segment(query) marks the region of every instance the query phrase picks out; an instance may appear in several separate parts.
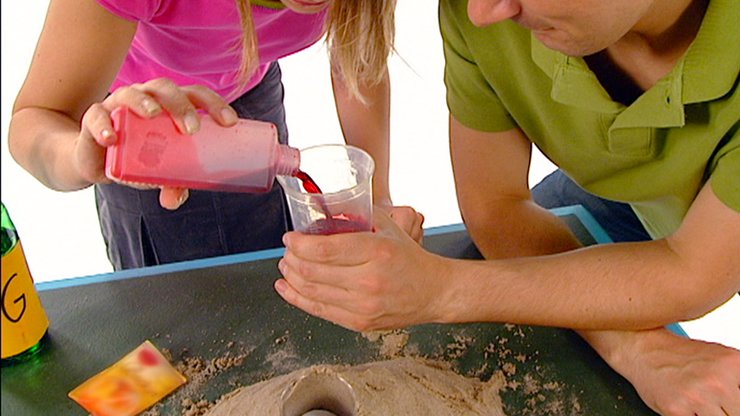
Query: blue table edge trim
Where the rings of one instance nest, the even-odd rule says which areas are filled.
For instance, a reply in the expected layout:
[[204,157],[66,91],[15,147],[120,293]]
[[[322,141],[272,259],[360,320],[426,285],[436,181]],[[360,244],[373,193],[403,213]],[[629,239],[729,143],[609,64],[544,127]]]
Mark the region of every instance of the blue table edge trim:
[[79,277],[75,277],[49,281],[45,282],[41,282],[36,285],[38,291],[43,291],[91,284],[108,282],[133,278],[138,278],[167,273],[240,263],[265,259],[282,257],[285,248],[276,248],[272,249],[228,255],[145,267]]
[[[179,262],[113,272],[41,282],[36,285],[38,291],[52,290],[90,284],[101,283],[133,278],[143,277],[186,270],[193,270],[203,268],[234,264],[251,261],[255,261],[282,257],[284,253],[284,247],[265,250]],[[425,236],[462,231],[466,229],[463,223],[426,228]]]
[[[38,291],[52,290],[90,284],[108,282],[125,279],[142,277],[185,270],[190,270],[281,257],[284,253],[284,247],[266,250],[208,258],[120,271],[87,276],[70,278],[38,283],[36,286]],[[604,244],[613,242],[606,232],[586,209],[580,205],[560,207],[549,210],[556,216],[576,215],[598,244]],[[428,228],[424,230],[424,235],[428,236],[466,230],[464,223],[458,223]],[[674,323],[667,326],[669,330],[681,336],[688,337],[688,335],[678,323]]]

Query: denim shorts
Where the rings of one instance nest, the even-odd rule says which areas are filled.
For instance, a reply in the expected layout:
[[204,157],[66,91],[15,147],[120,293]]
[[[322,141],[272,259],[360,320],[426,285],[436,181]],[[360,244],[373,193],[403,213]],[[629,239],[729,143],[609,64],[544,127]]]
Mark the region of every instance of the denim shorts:
[[[116,184],[98,185],[94,188],[101,230],[107,249],[108,256],[115,270],[119,270],[280,247],[282,236],[290,227],[284,196],[280,187],[276,185],[268,193],[258,194],[228,193],[191,190],[189,198],[179,209],[172,211],[162,208],[159,203],[159,190],[139,190]],[[280,68],[277,63],[273,63],[261,83],[230,104],[241,117],[271,122],[277,125],[280,143],[287,143],[288,136],[283,102],[284,94]]]

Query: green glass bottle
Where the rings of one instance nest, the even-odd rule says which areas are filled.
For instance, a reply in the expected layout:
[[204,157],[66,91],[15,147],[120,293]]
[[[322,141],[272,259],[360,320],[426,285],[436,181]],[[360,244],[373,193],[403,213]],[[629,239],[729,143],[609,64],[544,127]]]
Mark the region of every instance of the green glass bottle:
[[2,366],[19,363],[27,360],[41,350],[45,340],[49,324],[48,319],[36,291],[34,283],[27,265],[20,239],[4,204],[0,203],[2,207],[0,242],[2,255]]

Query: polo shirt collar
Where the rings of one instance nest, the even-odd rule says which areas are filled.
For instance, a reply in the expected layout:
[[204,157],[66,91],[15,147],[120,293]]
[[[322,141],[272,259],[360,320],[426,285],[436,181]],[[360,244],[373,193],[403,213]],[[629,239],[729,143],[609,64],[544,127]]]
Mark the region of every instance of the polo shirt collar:
[[684,67],[683,102],[687,104],[702,102],[716,99],[725,95],[731,90],[737,81],[740,64],[740,27],[737,23],[740,19],[740,8],[737,4],[737,0],[710,0],[699,33],[684,57]]
[[674,69],[628,107],[612,100],[583,59],[564,55],[547,47],[531,34],[531,55],[533,60],[552,80],[551,98],[558,102],[575,107],[605,113],[620,114],[613,127],[630,127],[645,126],[647,122],[652,127],[675,127],[685,125],[683,105],[711,100],[727,94],[736,82],[740,65],[740,49],[726,46],[740,44],[740,28],[733,23],[740,20],[740,9],[732,4],[735,0],[711,0],[696,39]]
[[534,35],[531,35],[531,54],[533,60],[552,80],[551,98],[558,102],[571,106],[607,113],[616,113],[624,109],[623,105],[613,101],[609,95],[603,88],[594,74],[587,65],[583,59],[571,57],[549,48],[540,42]]
[[[679,63],[670,74],[660,80],[650,89],[644,93],[629,107],[613,100],[602,86],[583,58],[568,56],[548,48],[533,36],[531,37],[532,59],[552,80],[551,99],[569,106],[614,115],[616,119],[611,127],[665,127],[682,126],[685,122],[682,101],[682,85],[683,63]],[[650,117],[644,116],[650,113]]]

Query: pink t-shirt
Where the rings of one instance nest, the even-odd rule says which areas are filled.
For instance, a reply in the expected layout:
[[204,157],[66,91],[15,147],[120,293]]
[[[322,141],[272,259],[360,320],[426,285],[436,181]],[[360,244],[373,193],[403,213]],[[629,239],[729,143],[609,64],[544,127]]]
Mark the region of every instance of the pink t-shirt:
[[241,41],[242,29],[235,0],[97,0],[101,5],[113,13],[125,19],[138,22],[138,29],[124,63],[111,87],[111,92],[121,86],[148,81],[155,78],[166,77],[181,85],[201,84],[213,89],[229,103],[260,82],[271,62],[308,47],[322,38],[326,15],[326,11],[314,14],[299,14],[286,8],[274,9],[256,5],[252,5],[253,17],[257,33],[260,61],[260,66],[244,88],[239,88],[238,71],[241,59]]

